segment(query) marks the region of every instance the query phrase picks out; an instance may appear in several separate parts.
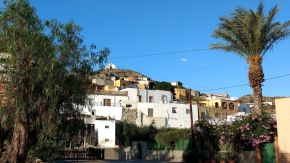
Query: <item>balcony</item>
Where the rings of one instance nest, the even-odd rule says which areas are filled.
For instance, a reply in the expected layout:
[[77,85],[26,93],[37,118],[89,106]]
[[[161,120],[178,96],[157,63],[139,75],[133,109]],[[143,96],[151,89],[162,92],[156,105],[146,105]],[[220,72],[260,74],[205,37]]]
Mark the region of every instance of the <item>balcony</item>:
[[100,90],[97,90],[89,92],[90,93],[100,95],[106,95],[121,96],[128,96],[128,92],[126,91],[110,91]]

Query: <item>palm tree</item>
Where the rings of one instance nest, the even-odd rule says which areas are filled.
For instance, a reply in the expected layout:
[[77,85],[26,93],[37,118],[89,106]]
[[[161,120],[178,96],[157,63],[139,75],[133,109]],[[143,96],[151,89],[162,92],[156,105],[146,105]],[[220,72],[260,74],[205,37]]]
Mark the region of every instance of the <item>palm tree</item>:
[[220,23],[217,29],[213,32],[213,37],[223,41],[218,43],[210,45],[212,49],[219,49],[223,50],[227,52],[233,52],[246,59],[249,66],[249,70],[248,74],[249,80],[249,85],[253,88],[254,108],[254,112],[262,115],[262,109],[263,105],[262,100],[262,88],[264,79],[264,75],[262,65],[263,58],[266,52],[272,48],[274,44],[281,40],[285,39],[290,33],[289,24],[290,26],[290,21],[283,23],[277,22],[273,20],[280,9],[276,6],[269,11],[268,15],[264,15],[264,8],[263,3],[260,3],[256,11],[243,9],[244,8],[237,8],[231,16],[225,16],[220,18]]

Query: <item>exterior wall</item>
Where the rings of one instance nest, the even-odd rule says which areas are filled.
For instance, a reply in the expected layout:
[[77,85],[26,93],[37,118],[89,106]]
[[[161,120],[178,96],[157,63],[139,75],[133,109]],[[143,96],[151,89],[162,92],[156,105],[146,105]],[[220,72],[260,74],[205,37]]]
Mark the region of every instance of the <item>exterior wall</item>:
[[183,160],[184,151],[182,150],[144,150],[142,153],[142,159],[149,160],[163,161],[172,162],[182,162]]
[[[89,100],[89,104],[83,107],[82,112],[84,116],[84,120],[85,124],[89,124],[94,125],[94,133],[88,135],[85,139],[89,139],[89,137],[94,139],[97,138],[98,146],[102,148],[115,148],[115,126],[116,120],[121,120],[122,116],[122,110],[121,103],[123,99],[124,101],[129,100],[127,96],[105,95],[90,95],[88,96]],[[83,140],[86,142],[84,146],[91,145],[97,145],[93,143],[95,141],[87,140]],[[104,106],[104,99],[110,99],[111,101],[110,106]],[[107,117],[108,120],[104,119],[103,120],[99,120],[97,119],[101,117]],[[108,126],[107,128],[104,126]]]
[[249,115],[247,113],[243,112],[238,112],[237,114],[231,115],[227,115],[227,122],[233,122],[242,118],[243,117]]
[[290,118],[290,98],[280,98],[282,99],[277,99],[275,100],[276,108],[277,125],[278,133],[278,141],[280,157],[279,156],[280,162],[290,162],[290,132],[289,128]]
[[[173,96],[172,98],[172,93],[170,91],[154,90],[145,90],[133,88],[127,88],[120,91],[127,91],[128,93],[129,100],[127,101],[134,102],[139,102],[139,96],[141,96],[141,103],[149,103],[149,97],[151,96],[153,97],[152,102],[153,103],[168,103],[172,102]],[[162,96],[166,97],[166,99],[162,100]]]
[[94,84],[103,86],[108,85],[113,85],[113,81],[105,79],[99,78],[94,78],[96,79],[92,79],[92,83]]
[[104,159],[107,160],[119,160],[120,158],[120,151],[119,153],[120,149],[118,148],[108,148],[104,150]]
[[118,88],[112,85],[105,85],[104,88],[105,91],[118,91]]
[[[111,121],[107,120],[96,120],[95,123],[95,128],[98,134],[98,146],[107,148],[111,148],[115,147],[115,133],[116,127],[115,129],[116,124],[114,120]],[[105,126],[109,126],[109,128],[105,128]],[[106,141],[107,138],[110,141]]]
[[123,80],[117,80],[115,81],[114,82],[114,86],[119,87],[126,87],[130,85],[131,84],[127,81]]
[[175,99],[178,100],[183,100],[187,98],[187,96],[186,89],[182,88],[174,88],[175,94]]
[[[189,109],[189,105],[190,104],[178,104],[170,103],[166,104],[154,103],[138,103],[137,109],[138,111],[138,117],[136,121],[136,124],[140,126],[145,125],[150,125],[153,119],[155,122],[156,126],[160,127],[164,127],[169,128],[167,127],[180,128],[188,128],[191,126],[190,123],[190,119],[189,110],[187,114],[186,110]],[[194,121],[198,120],[198,114],[197,107],[194,103],[194,105],[192,105],[192,109],[193,113],[192,112],[193,121]],[[153,109],[153,116],[151,117],[148,116],[148,111],[149,107]],[[172,113],[172,109],[174,106],[176,109],[176,113]]]
[[237,114],[238,111],[237,110],[227,109],[216,108],[212,107],[200,106],[199,109],[199,117],[200,119],[209,121],[211,123],[218,123],[227,121],[227,116],[229,115],[233,115]]
[[107,117],[111,119],[120,120],[121,120],[122,116],[122,107],[106,106],[87,106],[83,108],[83,112],[82,113],[86,115],[91,115],[91,116],[96,118],[99,117]]
[[[115,143],[116,139],[115,140],[115,135],[116,127],[115,129],[116,123],[116,121],[114,120],[97,120],[93,117],[86,117],[84,120],[86,125],[87,124],[92,124],[94,125],[94,129],[97,139],[97,146],[103,148],[114,148],[116,147]],[[85,142],[89,142],[87,141],[85,140]],[[89,144],[85,145],[88,146]],[[105,127],[108,126],[108,128]],[[93,143],[92,145],[94,145]]]
[[92,105],[93,106],[104,106],[104,99],[110,99],[111,101],[111,106],[122,106],[122,102],[124,101],[128,101],[128,96],[112,95],[113,94],[109,95],[111,94],[106,95],[94,94],[90,94],[92,95],[88,95],[88,98],[90,102]]
[[251,109],[250,105],[246,104],[240,104],[239,102],[238,107],[238,111],[240,112],[251,113]]
[[[223,109],[225,108],[222,108],[222,103],[225,102],[227,106],[227,108],[226,109],[231,110],[238,110],[238,102],[224,99],[209,99],[205,101],[200,101],[199,103],[203,106],[212,107],[217,108],[221,108]],[[230,103],[234,104],[234,109],[230,109],[229,107]],[[219,107],[216,107],[215,103],[216,104],[217,102],[218,106]]]
[[137,85],[139,89],[146,89],[146,85],[141,83],[140,83]]

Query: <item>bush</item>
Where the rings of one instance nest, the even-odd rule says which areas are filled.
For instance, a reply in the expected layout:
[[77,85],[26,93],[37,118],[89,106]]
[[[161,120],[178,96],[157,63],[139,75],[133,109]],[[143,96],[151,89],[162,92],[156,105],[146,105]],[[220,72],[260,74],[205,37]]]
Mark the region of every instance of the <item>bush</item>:
[[30,160],[34,160],[37,158],[41,159],[43,161],[47,162],[51,162],[55,159],[61,158],[62,156],[62,152],[64,151],[65,143],[61,141],[59,141],[52,139],[48,139],[39,142],[31,147],[31,148],[28,153],[28,159]]
[[122,122],[118,122],[116,126],[116,132],[117,144],[125,146],[130,146],[133,140],[134,141],[146,141],[149,143],[154,143],[155,141],[155,136],[158,131],[157,130],[153,123],[151,124],[152,125],[139,127],[134,124],[129,123],[125,121],[120,121]]
[[189,138],[189,130],[185,129],[175,129],[171,128],[173,129],[166,129],[156,134],[155,138],[158,143],[163,146],[168,147],[173,150],[175,146],[180,140],[184,139]]
[[252,150],[256,145],[262,146],[268,143],[274,142],[274,138],[277,133],[277,131],[276,120],[275,120],[269,116],[265,115],[260,115],[252,114],[242,118],[241,120],[233,122],[232,124],[225,124],[221,125],[217,128],[217,132],[219,136],[219,143],[221,144],[230,143],[234,145],[236,150]]

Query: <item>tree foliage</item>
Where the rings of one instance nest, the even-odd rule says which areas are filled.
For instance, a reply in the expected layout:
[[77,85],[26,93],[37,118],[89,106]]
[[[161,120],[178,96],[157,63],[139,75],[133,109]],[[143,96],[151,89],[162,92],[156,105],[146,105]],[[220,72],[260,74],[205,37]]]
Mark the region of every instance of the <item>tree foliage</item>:
[[97,64],[101,65],[106,59],[110,51],[106,49],[98,51],[94,44],[88,48],[84,45],[84,41],[80,34],[81,28],[72,22],[64,23],[60,23],[55,20],[41,21],[36,14],[35,9],[31,6],[27,0],[10,0],[4,2],[4,7],[1,11],[0,16],[0,52],[8,56],[5,65],[5,75],[10,78],[4,85],[5,92],[0,101],[5,97],[6,101],[0,108],[1,116],[1,126],[6,132],[13,131],[11,142],[8,141],[1,156],[2,161],[20,162],[24,162],[28,151],[31,146],[42,140],[55,134],[63,123],[70,118],[77,118],[81,115],[78,106],[85,103],[87,89],[90,83],[89,78],[90,74]]
[[121,121],[123,122],[118,122],[116,126],[116,133],[117,141],[119,145],[128,146],[130,146],[133,140],[134,141],[146,141],[149,143],[154,143],[155,141],[155,135],[156,135],[158,131],[154,125],[154,123],[148,126],[145,126],[139,127],[134,124],[126,122],[127,121]]
[[181,129],[169,128],[170,129],[166,129],[157,133],[155,137],[156,141],[161,145],[168,147],[173,150],[175,146],[179,141],[179,140],[189,138],[189,130],[185,129]]

